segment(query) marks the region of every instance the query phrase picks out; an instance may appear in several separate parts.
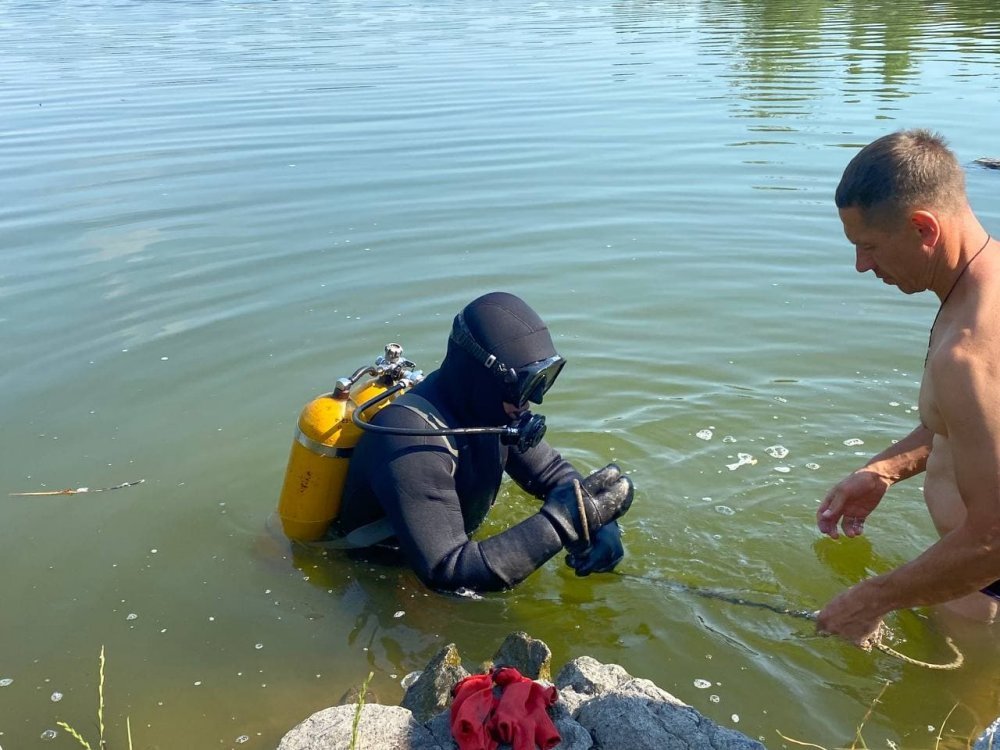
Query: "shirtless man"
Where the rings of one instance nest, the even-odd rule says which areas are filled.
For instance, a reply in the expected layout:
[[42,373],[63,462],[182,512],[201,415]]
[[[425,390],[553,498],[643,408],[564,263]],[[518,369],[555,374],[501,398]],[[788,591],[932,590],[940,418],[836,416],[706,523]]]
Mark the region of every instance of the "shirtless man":
[[887,573],[866,579],[835,597],[819,612],[817,630],[836,635],[863,647],[869,645],[886,613],[900,609],[941,604],[966,616],[993,622],[1000,604],[1000,241],[992,240],[968,204],[962,168],[941,137],[922,129],[884,135],[861,150],[847,166],[834,196],[847,239],[855,247],[857,272],[869,271],[907,295],[931,289],[942,302],[932,327],[919,397],[920,424],[908,435],[881,452],[832,488],[817,510],[818,530],[836,539],[838,523],[847,537],[862,535],[865,522],[891,485],[924,472],[924,499],[940,538],[915,559]]

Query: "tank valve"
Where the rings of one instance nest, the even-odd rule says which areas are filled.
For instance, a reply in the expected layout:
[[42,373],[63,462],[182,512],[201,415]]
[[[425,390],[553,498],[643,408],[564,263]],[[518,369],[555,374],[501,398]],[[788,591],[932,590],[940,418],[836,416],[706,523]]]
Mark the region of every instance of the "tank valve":
[[333,393],[333,397],[338,400],[344,400],[350,397],[350,392],[353,385],[353,380],[350,378],[339,378],[336,382]]

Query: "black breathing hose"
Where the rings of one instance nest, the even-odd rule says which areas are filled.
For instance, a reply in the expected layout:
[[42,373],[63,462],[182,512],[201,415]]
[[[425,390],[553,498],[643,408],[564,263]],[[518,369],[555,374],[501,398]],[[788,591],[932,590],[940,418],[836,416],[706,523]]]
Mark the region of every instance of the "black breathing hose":
[[369,399],[355,409],[350,419],[357,427],[370,432],[379,432],[386,435],[414,435],[418,437],[434,437],[438,435],[499,435],[502,443],[506,445],[516,445],[523,451],[538,444],[545,433],[545,417],[524,412],[515,424],[492,427],[391,427],[364,421],[361,417],[362,413],[409,386],[408,382],[400,382],[374,397]]
[[402,389],[408,387],[408,383],[400,382],[358,406],[352,414],[352,420],[355,425],[364,430],[378,433],[411,436],[438,436],[488,434],[496,434],[517,440],[520,433],[517,425],[488,427],[448,428],[410,428],[375,425],[361,419],[361,414],[378,403],[390,397]]

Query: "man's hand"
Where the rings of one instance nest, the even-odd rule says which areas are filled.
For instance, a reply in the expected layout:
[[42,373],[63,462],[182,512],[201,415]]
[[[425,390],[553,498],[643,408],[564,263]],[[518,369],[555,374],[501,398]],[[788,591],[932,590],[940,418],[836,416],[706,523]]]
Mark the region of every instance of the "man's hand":
[[621,541],[621,532],[616,520],[599,529],[593,537],[591,549],[581,554],[568,554],[566,558],[566,564],[574,569],[577,576],[583,577],[595,572],[611,572],[624,556],[624,551]]
[[817,615],[817,633],[838,636],[866,650],[870,650],[876,641],[882,626],[881,615],[872,615],[870,608],[865,606],[862,587],[866,584],[862,583],[840,594],[832,600]]
[[847,538],[863,534],[863,524],[869,515],[881,501],[891,482],[873,471],[863,468],[851,474],[832,488],[827,494],[817,510],[817,525],[820,531],[835,539],[840,538],[837,529],[838,521]]

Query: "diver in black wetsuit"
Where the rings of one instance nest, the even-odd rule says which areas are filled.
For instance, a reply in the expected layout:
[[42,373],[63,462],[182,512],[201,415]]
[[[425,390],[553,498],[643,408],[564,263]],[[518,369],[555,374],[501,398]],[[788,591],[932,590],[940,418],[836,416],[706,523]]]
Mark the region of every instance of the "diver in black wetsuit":
[[[411,435],[364,432],[352,456],[335,531],[345,535],[359,529],[381,526],[425,585],[438,590],[500,590],[514,586],[565,547],[569,553],[566,561],[581,575],[612,570],[624,555],[616,518],[628,510],[633,494],[632,482],[612,464],[585,479],[545,441],[529,438],[518,445],[506,445],[498,434]],[[373,425],[410,429],[483,427],[530,422],[529,402],[539,404],[565,363],[555,350],[547,326],[529,306],[514,295],[494,291],[473,301],[455,318],[442,366],[373,417]],[[540,511],[511,528],[482,541],[471,541],[468,536],[480,525],[494,503],[504,471],[525,491],[543,500]]]

